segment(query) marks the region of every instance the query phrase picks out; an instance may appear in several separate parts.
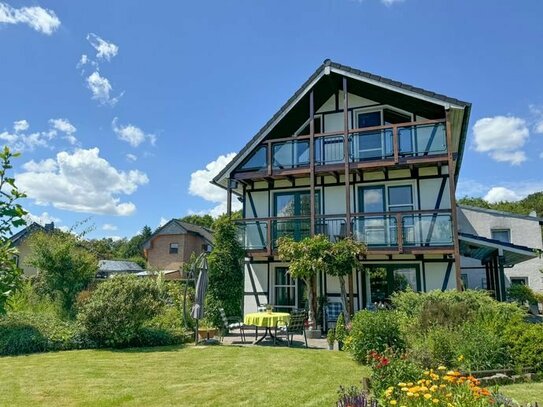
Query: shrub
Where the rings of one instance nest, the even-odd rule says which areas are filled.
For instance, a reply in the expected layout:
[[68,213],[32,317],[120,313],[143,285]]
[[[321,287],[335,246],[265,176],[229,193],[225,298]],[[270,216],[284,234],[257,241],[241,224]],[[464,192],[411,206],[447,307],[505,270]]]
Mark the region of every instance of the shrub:
[[347,338],[347,330],[346,330],[344,314],[345,313],[341,312],[338,317],[335,328],[335,339],[339,342],[337,343],[343,344]]
[[76,349],[91,347],[92,343],[83,336],[75,323],[71,321],[64,321],[53,314],[35,314],[27,312],[12,312],[0,319],[0,355],[12,355],[61,350]]
[[366,357],[370,351],[384,352],[387,348],[391,348],[395,351],[403,351],[405,348],[405,342],[404,337],[400,329],[401,321],[401,315],[394,311],[370,311],[364,310],[356,313],[353,319],[351,332],[349,337],[346,342],[347,348],[356,360],[362,363],[366,362]]
[[515,365],[523,367],[533,367],[539,371],[543,371],[543,324],[535,324],[523,322],[510,327],[506,332],[505,335],[509,351]]
[[134,342],[140,330],[156,316],[158,315],[162,307],[161,292],[156,281],[152,279],[139,279],[134,276],[127,275],[115,277],[100,284],[90,297],[83,305],[78,318],[88,336],[102,346],[122,347],[127,346]]
[[514,284],[509,287],[507,291],[507,297],[511,300],[522,306],[526,304],[526,303],[531,304],[537,304],[538,300],[537,296],[534,292],[529,286],[522,284]]

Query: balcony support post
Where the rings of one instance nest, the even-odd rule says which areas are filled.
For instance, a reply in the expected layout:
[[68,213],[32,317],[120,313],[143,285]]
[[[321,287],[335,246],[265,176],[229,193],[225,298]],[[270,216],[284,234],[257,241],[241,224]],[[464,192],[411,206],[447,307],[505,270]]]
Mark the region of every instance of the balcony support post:
[[349,131],[349,122],[348,99],[348,93],[347,78],[343,76],[343,89],[344,95],[343,99],[344,127],[343,137],[344,137],[343,143],[344,147],[344,165],[345,187],[345,196],[346,218],[346,235],[351,236],[351,209],[350,186],[350,176]]
[[314,92],[312,89],[309,95],[309,97],[310,134],[309,145],[310,150],[309,154],[310,164],[310,236],[315,236],[315,221],[316,217],[315,194],[315,151],[314,138],[315,134],[314,115]]
[[460,255],[457,218],[457,206],[455,194],[456,190],[455,171],[455,163],[452,148],[452,127],[450,113],[450,109],[446,109],[446,133],[447,147],[448,169],[449,186],[450,192],[452,229],[454,249],[455,277],[457,290],[462,291],[461,267],[460,262]]
[[393,130],[393,151],[395,165],[399,163],[399,142],[398,131],[398,127],[395,125],[392,130]]
[[230,220],[231,218],[231,210],[232,192],[232,188],[231,183],[232,185],[232,179],[230,178],[228,178],[227,183],[227,215]]

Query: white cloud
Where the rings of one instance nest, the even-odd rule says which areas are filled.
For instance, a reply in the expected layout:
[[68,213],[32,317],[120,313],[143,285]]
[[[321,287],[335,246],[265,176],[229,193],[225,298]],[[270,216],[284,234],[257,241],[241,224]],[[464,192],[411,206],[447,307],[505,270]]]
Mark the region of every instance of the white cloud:
[[50,36],[55,30],[57,30],[61,23],[54,11],[37,6],[31,7],[24,7],[17,9],[3,2],[0,2],[0,24],[17,24],[21,23],[26,24],[37,31]]
[[[218,204],[208,212],[214,217],[226,212],[226,191],[210,183],[213,178],[235,157],[236,153],[230,153],[228,154],[219,156],[217,159],[207,164],[205,168],[206,169],[198,170],[192,173],[189,188],[189,192],[191,195],[200,197],[207,201]],[[237,210],[241,209],[241,204],[236,198],[232,198],[232,210]]]
[[74,145],[77,143],[77,139],[74,135],[75,131],[76,133],[77,128],[66,119],[62,119],[52,119],[48,121],[53,129],[66,133],[64,137],[70,144]]
[[29,128],[29,123],[25,120],[14,121],[13,125],[14,133],[6,130],[0,133],[0,139],[14,151],[31,151],[38,147],[48,147],[50,142],[56,135],[56,131],[52,130],[32,133],[28,134],[23,132]]
[[22,168],[27,171],[32,172],[38,173],[47,172],[54,172],[57,168],[57,161],[53,159],[48,159],[37,162],[32,160],[23,164]]
[[169,220],[163,217],[161,217],[159,222],[158,227],[161,227],[165,225]]
[[119,47],[113,43],[105,40],[93,33],[89,33],[86,38],[93,47],[97,52],[96,57],[99,59],[104,59],[109,61],[118,54]]
[[136,161],[138,157],[136,155],[129,153],[125,155],[127,160],[132,162]]
[[485,200],[488,202],[493,203],[505,201],[517,201],[523,198],[516,193],[516,192],[510,189],[503,187],[492,187],[483,198]]
[[114,231],[118,229],[117,226],[112,224],[107,223],[102,226],[102,230],[109,231]]
[[529,130],[527,126],[526,121],[520,118],[509,116],[497,116],[479,119],[473,127],[475,151],[488,153],[495,161],[508,162],[514,165],[518,165],[527,159],[521,148],[525,143],[529,136]]
[[61,222],[61,220],[51,215],[47,212],[42,212],[42,214],[40,215],[36,215],[29,213],[25,216],[25,220],[26,220],[28,225],[29,223],[35,222],[43,226],[46,224],[52,223],[57,223]]
[[47,171],[38,167],[38,171],[32,171],[33,164],[29,164],[25,172],[16,175],[19,188],[27,193],[28,197],[35,200],[36,204],[43,205],[51,204],[56,208],[78,212],[127,216],[133,214],[137,207],[131,202],[121,202],[120,196],[133,194],[140,186],[148,183],[148,178],[146,174],[136,170],[132,170],[127,172],[116,169],[107,161],[99,156],[99,148],[86,149],[78,149],[72,154],[65,152],[61,152],[56,155],[55,166],[48,160],[40,162],[49,167]]
[[148,134],[144,133],[141,129],[131,124],[125,125],[118,125],[117,123],[118,119],[115,117],[112,122],[112,127],[114,131],[117,135],[119,139],[128,142],[132,147],[137,147],[147,139],[153,146],[156,142],[156,136],[152,134]]
[[23,119],[24,120],[15,121],[13,124],[13,128],[16,133],[20,132],[25,131],[29,128],[29,124],[28,121]]
[[389,7],[395,4],[404,2],[406,0],[381,0],[381,4],[382,3],[388,7]]
[[108,104],[114,106],[122,95],[123,93],[116,97],[112,97],[110,93],[112,92],[112,87],[108,79],[104,77],[102,77],[98,71],[94,71],[91,75],[86,78],[88,88],[91,90],[92,95],[92,99],[99,101],[101,105]]

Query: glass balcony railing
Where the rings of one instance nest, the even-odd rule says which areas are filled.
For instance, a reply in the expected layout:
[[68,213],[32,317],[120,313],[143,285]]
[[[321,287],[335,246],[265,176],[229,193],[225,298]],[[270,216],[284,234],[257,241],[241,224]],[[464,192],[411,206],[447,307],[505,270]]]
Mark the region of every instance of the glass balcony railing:
[[310,156],[309,141],[305,140],[300,140],[296,141],[291,141],[274,144],[272,152],[272,169],[288,169],[308,166],[310,162]]
[[453,244],[452,222],[452,218],[450,214],[415,214],[413,215],[404,215],[402,218],[402,224],[403,242],[404,246],[448,246]]
[[[364,243],[370,248],[385,248],[392,249],[402,247],[448,247],[453,245],[452,218],[451,213],[405,213],[400,212],[388,214],[366,215],[358,214],[351,217],[351,233],[354,239]],[[280,237],[288,236],[298,241],[311,235],[311,220],[308,216],[301,218],[269,218],[238,221],[238,239],[245,249],[250,251],[273,250],[277,248],[277,241]],[[315,219],[315,234],[324,234],[331,242],[336,242],[348,236],[346,215],[317,215]]]
[[297,241],[301,240],[306,237],[310,236],[311,227],[311,223],[310,219],[306,218],[307,219],[299,219],[273,220],[271,221],[272,231],[272,236],[273,248],[277,247],[277,241],[280,237],[287,236],[292,238]]
[[384,216],[357,216],[352,218],[352,232],[354,239],[364,243],[369,247],[390,247],[398,245],[398,234],[397,219],[395,216],[388,215]]
[[445,154],[447,151],[445,123],[436,123],[434,124],[398,127],[399,156],[420,156],[440,154]]
[[268,223],[265,221],[244,221],[242,222],[238,222],[238,240],[243,247],[247,250],[266,250],[268,247]]
[[333,136],[320,137],[315,140],[315,161],[316,165],[325,165],[343,163],[344,161],[344,152],[343,135],[337,135]]
[[351,161],[355,162],[371,160],[380,160],[394,158],[393,135],[393,129],[385,129],[383,130],[362,131],[357,133],[353,133],[350,137],[350,149]]

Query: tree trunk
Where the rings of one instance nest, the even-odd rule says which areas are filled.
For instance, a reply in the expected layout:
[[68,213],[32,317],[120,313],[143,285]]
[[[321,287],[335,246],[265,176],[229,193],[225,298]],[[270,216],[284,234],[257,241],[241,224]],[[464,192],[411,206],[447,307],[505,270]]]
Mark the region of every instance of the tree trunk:
[[315,327],[315,316],[313,288],[313,280],[314,279],[311,278],[304,280],[306,284],[306,288],[308,296],[309,313],[308,318],[308,324],[310,329],[314,329]]
[[340,287],[341,293],[341,299],[343,307],[343,311],[345,320],[345,322],[347,325],[350,321],[350,313],[348,312],[347,303],[347,295],[345,285],[345,280],[344,276],[339,276]]

